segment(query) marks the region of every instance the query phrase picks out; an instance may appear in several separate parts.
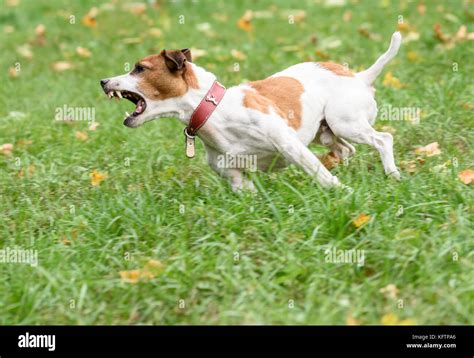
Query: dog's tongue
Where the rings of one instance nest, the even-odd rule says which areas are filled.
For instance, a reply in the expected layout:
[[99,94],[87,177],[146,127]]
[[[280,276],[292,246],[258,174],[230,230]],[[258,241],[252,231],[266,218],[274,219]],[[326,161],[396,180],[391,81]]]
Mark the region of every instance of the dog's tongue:
[[144,108],[144,102],[141,98],[137,103],[136,109],[135,110],[135,114],[141,114],[143,112]]

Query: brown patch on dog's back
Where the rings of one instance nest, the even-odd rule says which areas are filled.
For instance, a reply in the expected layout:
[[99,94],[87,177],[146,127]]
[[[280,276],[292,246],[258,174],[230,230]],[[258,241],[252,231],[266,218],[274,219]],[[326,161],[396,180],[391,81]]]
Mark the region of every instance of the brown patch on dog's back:
[[199,88],[198,81],[192,67],[189,63],[186,63],[183,68],[174,72],[171,72],[166,65],[164,57],[160,54],[158,55],[152,55],[143,59],[138,63],[146,64],[147,69],[145,69],[142,73],[138,74],[139,78],[138,87],[144,94],[148,98],[156,100],[162,100],[174,97],[182,96],[187,92],[189,88]]
[[343,65],[332,62],[317,62],[320,66],[330,71],[339,76],[341,76],[354,77],[354,73],[344,66]]
[[243,102],[245,107],[254,109],[266,114],[270,113],[270,108],[273,108],[276,113],[287,121],[288,125],[297,130],[301,125],[302,107],[300,97],[304,90],[302,84],[296,79],[289,77],[282,76],[280,77],[270,77],[263,80],[248,83],[256,91],[246,90]]

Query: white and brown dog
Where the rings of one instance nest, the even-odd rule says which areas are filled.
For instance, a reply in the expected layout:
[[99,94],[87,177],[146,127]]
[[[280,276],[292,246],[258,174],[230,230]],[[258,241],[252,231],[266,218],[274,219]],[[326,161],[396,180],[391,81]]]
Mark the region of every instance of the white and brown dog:
[[[209,118],[199,130],[198,135],[206,147],[208,164],[222,176],[229,179],[233,189],[253,188],[253,184],[245,174],[246,168],[226,167],[218,164],[219,156],[256,156],[258,169],[265,170],[274,165],[296,164],[325,187],[340,185],[339,180],[329,172],[307,147],[313,140],[324,145],[341,158],[346,158],[356,152],[349,142],[369,144],[377,149],[381,157],[385,173],[399,179],[400,175],[394,161],[392,136],[388,133],[374,131],[372,127],[377,115],[377,107],[372,84],[383,68],[397,53],[401,42],[401,35],[397,31],[392,37],[389,49],[367,70],[355,74],[339,64],[306,62],[292,66],[265,79],[228,88],[219,103],[210,96],[216,107],[207,114]],[[193,63],[190,51],[186,50],[164,51],[157,55],[149,56],[138,62],[130,73],[102,80],[101,85],[108,96],[130,99],[136,106],[132,115],[127,114],[124,122],[126,126],[134,128],[154,119],[164,117],[176,117],[189,128],[191,118],[204,99],[209,100],[210,87],[215,87],[216,76]]]

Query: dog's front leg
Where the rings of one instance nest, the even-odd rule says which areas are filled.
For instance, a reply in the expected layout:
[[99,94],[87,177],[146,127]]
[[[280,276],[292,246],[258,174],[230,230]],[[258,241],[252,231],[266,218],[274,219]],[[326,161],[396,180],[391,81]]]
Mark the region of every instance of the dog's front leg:
[[230,184],[233,191],[236,192],[246,189],[253,191],[255,190],[254,184],[250,179],[246,178],[244,174],[242,169],[230,168],[225,167],[219,159],[219,153],[210,147],[206,147],[207,155],[207,159],[208,163],[213,170],[222,177],[228,180]]
[[299,166],[307,173],[311,176],[316,178],[323,187],[329,187],[341,185],[338,179],[330,173],[314,154],[302,143],[291,129],[283,125],[278,125],[272,129],[269,137],[273,144],[280,153],[290,162]]

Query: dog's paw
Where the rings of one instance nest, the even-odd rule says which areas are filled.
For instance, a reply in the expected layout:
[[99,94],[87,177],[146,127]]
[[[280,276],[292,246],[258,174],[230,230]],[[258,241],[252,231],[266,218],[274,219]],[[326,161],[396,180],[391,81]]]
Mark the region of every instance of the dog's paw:
[[389,175],[387,176],[394,179],[398,181],[402,180],[401,179],[401,176],[399,171],[397,170],[392,172],[386,175]]

